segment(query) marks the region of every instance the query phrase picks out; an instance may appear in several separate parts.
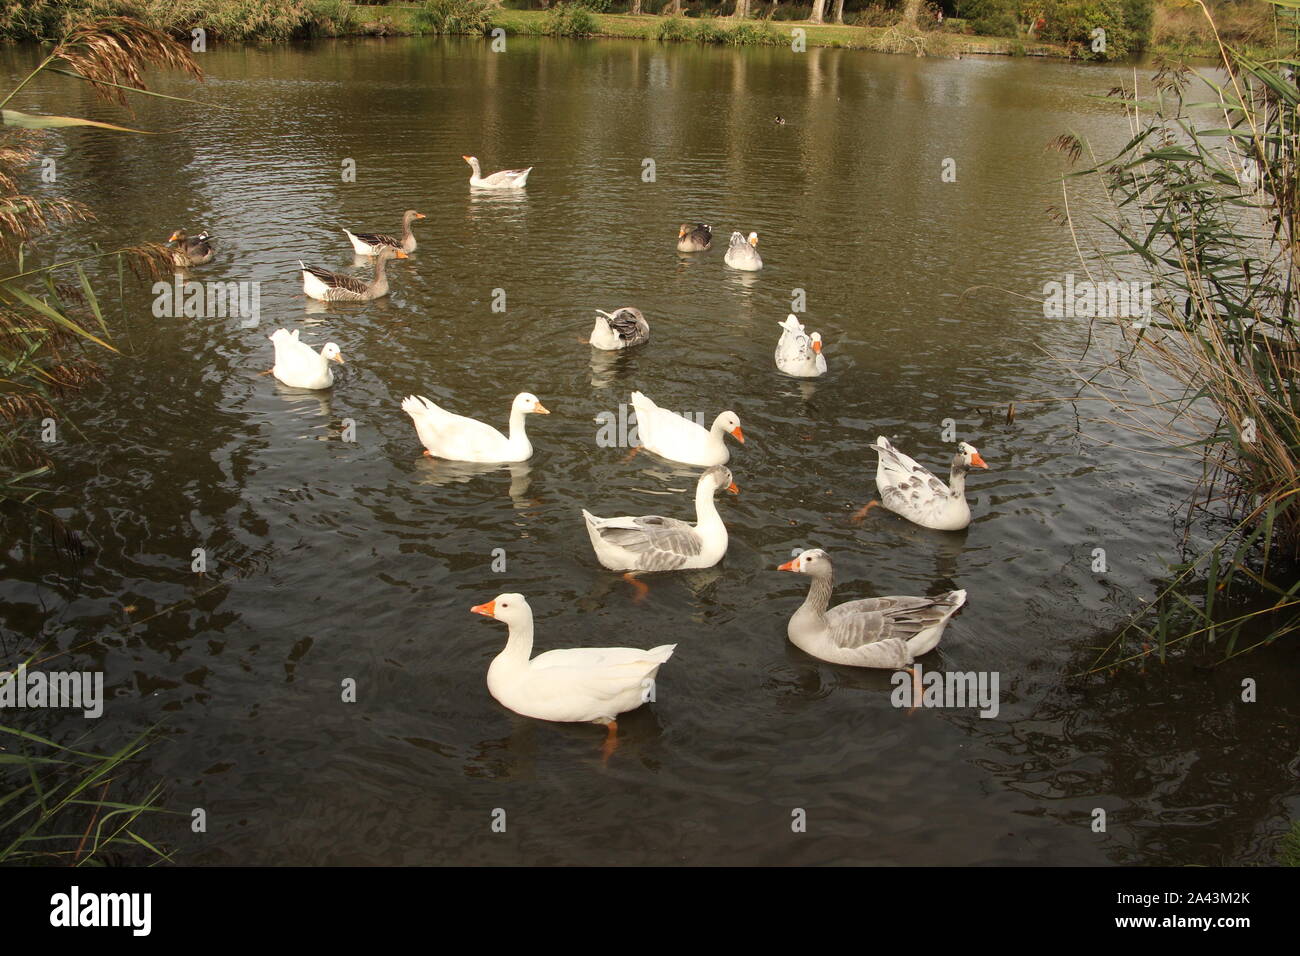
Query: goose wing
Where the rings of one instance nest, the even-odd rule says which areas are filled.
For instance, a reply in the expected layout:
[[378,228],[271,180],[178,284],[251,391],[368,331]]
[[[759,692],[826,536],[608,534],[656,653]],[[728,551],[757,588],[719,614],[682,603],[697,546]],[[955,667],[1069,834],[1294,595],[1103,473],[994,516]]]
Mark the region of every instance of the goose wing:
[[695,527],[681,520],[659,516],[623,517],[601,519],[584,512],[591,529],[605,543],[637,556],[643,570],[671,570],[679,567],[689,559],[700,554],[703,542]]
[[922,631],[941,623],[960,605],[953,593],[933,598],[924,597],[892,596],[859,600],[839,605],[827,611],[826,616],[830,638],[838,647],[850,649],[895,639],[905,642]]
[[303,269],[314,276],[328,287],[361,294],[367,293],[369,287],[368,283],[358,277],[343,275],[318,268],[304,265]]

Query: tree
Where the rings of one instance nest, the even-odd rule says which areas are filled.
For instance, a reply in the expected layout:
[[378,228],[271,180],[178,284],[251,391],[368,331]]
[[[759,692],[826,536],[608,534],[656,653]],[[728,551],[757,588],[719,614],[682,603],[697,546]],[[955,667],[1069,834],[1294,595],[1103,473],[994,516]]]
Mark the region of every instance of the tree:
[[919,24],[923,0],[905,0],[902,22],[904,24],[919,29]]
[[834,22],[838,24],[843,24],[844,22],[843,16],[844,0],[835,0],[834,11]]
[[809,19],[809,23],[820,24],[824,22],[824,14],[825,0],[814,0],[811,14]]
[[744,19],[748,17],[750,9],[751,0],[736,0],[735,8],[732,16],[737,19]]

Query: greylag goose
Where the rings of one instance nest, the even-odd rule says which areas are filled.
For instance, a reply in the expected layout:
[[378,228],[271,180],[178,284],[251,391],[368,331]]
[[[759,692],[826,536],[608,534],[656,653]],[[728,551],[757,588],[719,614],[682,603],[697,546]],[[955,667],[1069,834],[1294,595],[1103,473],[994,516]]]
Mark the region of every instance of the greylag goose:
[[388,234],[356,233],[344,229],[357,255],[376,255],[383,246],[399,249],[409,254],[416,249],[417,243],[412,230],[412,222],[427,216],[414,210],[406,210],[402,222],[402,234],[400,239]]
[[693,226],[689,224],[682,224],[679,228],[677,251],[690,253],[705,251],[711,248],[712,240],[711,226],[704,224],[697,224]]
[[778,325],[783,329],[775,353],[775,361],[778,369],[787,374],[798,377],[817,377],[825,374],[827,369],[826,361],[821,351],[823,343],[819,332],[807,333],[795,314],[789,314],[786,320]]
[[748,238],[738,231],[732,233],[729,247],[724,257],[724,262],[732,268],[742,271],[758,271],[764,266],[761,257],[757,251],[758,236],[756,232],[750,232]]
[[304,293],[311,298],[326,302],[343,301],[352,302],[369,301],[386,295],[390,289],[385,269],[387,261],[393,258],[404,259],[409,257],[404,251],[385,245],[376,256],[374,277],[368,282],[354,276],[339,274],[315,267],[308,267],[300,260],[302,271]]
[[812,656],[832,663],[874,668],[901,669],[937,646],[948,621],[966,601],[966,591],[959,590],[932,597],[891,596],[850,601],[829,609],[833,580],[833,568],[828,554],[820,549],[812,549],[779,566],[778,570],[806,574],[812,579],[806,599],[788,622],[788,637],[793,644]]
[[908,456],[894,448],[887,438],[881,435],[871,447],[878,451],[879,459],[876,480],[882,506],[921,526],[937,530],[962,530],[971,523],[971,513],[964,494],[966,475],[971,467],[986,469],[987,465],[975,448],[962,441],[952,460],[949,485],[945,484]]
[[499,171],[484,177],[481,173],[478,158],[470,156],[461,157],[471,166],[472,174],[469,180],[471,187],[485,189],[509,189],[524,188],[532,168]]
[[600,518],[583,509],[583,517],[598,561],[606,568],[616,571],[663,571],[711,567],[721,560],[727,549],[728,534],[714,502],[714,495],[720,488],[738,494],[730,470],[723,466],[713,466],[705,471],[698,480],[695,497],[697,523],[693,525],[681,520],[656,516]]
[[590,337],[590,344],[595,348],[613,351],[641,345],[648,341],[650,332],[649,323],[638,309],[630,307],[622,307],[611,313],[596,309],[599,316]]

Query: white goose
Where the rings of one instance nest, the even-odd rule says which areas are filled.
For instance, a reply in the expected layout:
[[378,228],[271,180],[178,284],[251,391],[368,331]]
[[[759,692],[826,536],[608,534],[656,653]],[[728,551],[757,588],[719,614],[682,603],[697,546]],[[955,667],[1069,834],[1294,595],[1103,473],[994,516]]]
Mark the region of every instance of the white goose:
[[778,570],[805,574],[813,578],[807,597],[788,623],[788,637],[793,644],[812,656],[833,663],[864,667],[900,669],[936,647],[949,620],[966,601],[966,591],[959,590],[932,597],[893,596],[852,601],[829,608],[833,579],[833,568],[828,554],[820,549],[812,549],[779,566]]
[[345,364],[339,346],[331,341],[323,346],[319,353],[299,340],[299,330],[290,331],[280,328],[269,337],[275,347],[275,363],[271,371],[276,379],[287,386],[305,389],[326,389],[331,387],[334,381],[330,361]]
[[642,393],[638,391],[631,393],[640,446],[666,459],[702,467],[724,464],[729,460],[729,451],[724,442],[724,434],[732,434],[741,444],[745,441],[738,417],[731,411],[723,411],[718,415],[710,430],[684,417],[660,407]]
[[736,230],[731,236],[729,247],[724,256],[724,263],[734,269],[745,271],[757,271],[763,268],[762,259],[757,250],[758,236],[756,232],[750,232],[748,238]]
[[693,525],[681,520],[657,516],[600,518],[583,509],[583,515],[596,557],[603,566],[613,571],[662,571],[711,567],[721,560],[727,550],[728,534],[714,502],[714,495],[720,488],[738,494],[730,470],[723,466],[713,466],[704,472],[698,480],[695,497],[697,523]]
[[817,377],[825,374],[827,369],[825,357],[821,354],[822,344],[820,333],[814,332],[809,336],[795,314],[789,314],[784,322],[778,324],[783,331],[775,352],[775,361],[778,369],[787,374],[799,377]]
[[512,404],[509,422],[509,437],[485,423],[446,411],[425,397],[409,396],[402,402],[402,409],[411,416],[427,456],[465,462],[504,463],[525,461],[532,456],[532,446],[525,432],[525,414],[550,414],[533,394],[525,392],[517,395]]
[[878,451],[879,459],[876,480],[882,506],[921,526],[937,530],[962,530],[970,524],[971,513],[965,498],[965,477],[971,467],[987,469],[987,465],[975,448],[964,441],[960,443],[952,461],[949,485],[945,484],[908,456],[895,449],[886,437],[880,436],[872,447]]
[[596,348],[610,351],[623,349],[643,344],[648,341],[650,332],[649,323],[638,309],[630,307],[622,307],[612,313],[596,310],[600,317],[596,321],[590,337],[590,344]]
[[485,189],[511,189],[524,188],[531,170],[535,167],[501,171],[485,176],[481,174],[478,158],[471,156],[462,156],[463,160],[469,164],[472,170],[472,174],[469,181],[471,187]]
[[619,647],[556,649],[531,657],[534,639],[533,613],[526,599],[518,593],[505,593],[484,604],[473,606],[470,611],[507,623],[509,631],[505,649],[494,658],[487,671],[488,692],[507,709],[527,717],[558,722],[592,722],[609,726],[610,739],[615,735],[617,715],[633,710],[653,697],[653,686],[659,667],[671,657],[677,645],[668,643],[648,650]]

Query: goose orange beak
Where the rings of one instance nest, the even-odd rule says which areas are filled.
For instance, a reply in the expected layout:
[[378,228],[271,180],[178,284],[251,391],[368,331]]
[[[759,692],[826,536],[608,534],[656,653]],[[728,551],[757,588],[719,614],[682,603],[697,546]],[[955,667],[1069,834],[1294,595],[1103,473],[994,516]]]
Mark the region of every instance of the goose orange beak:
[[467,155],[463,155],[462,158],[464,161],[469,162],[471,158]]
[[406,259],[410,257],[406,252],[399,249],[395,254],[395,258],[402,259]]
[[776,569],[779,571],[790,571],[792,572],[797,570],[797,557],[781,565]]
[[738,486],[734,481],[729,484],[727,491],[737,495],[741,492]]
[[979,453],[973,453],[971,460],[971,464],[976,467],[986,469],[989,467]]
[[333,361],[335,361],[340,364],[346,364],[343,356],[340,354],[333,357]]
[[819,354],[822,349],[822,342],[818,341],[814,341],[812,344],[813,351]]
[[415,218],[420,219],[427,218],[425,214],[422,214],[417,212]]
[[177,241],[181,236],[181,231],[177,230],[172,233],[167,241],[170,242]]
[[739,442],[744,443],[745,439],[742,430],[740,426],[738,426],[730,432]]
[[685,226],[681,226],[679,229],[679,238],[683,237],[687,231]]
[[550,414],[550,411],[543,405],[539,402],[534,409],[533,412],[539,414]]
[[471,607],[471,612],[489,617],[495,617],[495,600]]

